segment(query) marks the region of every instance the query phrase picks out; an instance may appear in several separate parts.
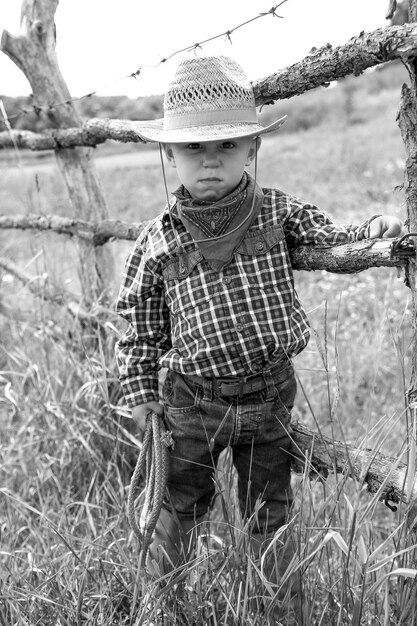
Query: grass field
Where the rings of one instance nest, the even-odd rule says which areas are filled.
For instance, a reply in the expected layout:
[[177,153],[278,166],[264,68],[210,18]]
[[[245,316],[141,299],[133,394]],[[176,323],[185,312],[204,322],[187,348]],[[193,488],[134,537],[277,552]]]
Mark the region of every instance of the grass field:
[[[275,595],[247,548],[247,529],[232,508],[234,483],[227,457],[224,461],[219,500],[210,525],[210,551],[202,550],[185,575],[176,571],[166,585],[148,580],[138,566],[138,545],[126,518],[127,491],[138,448],[131,422],[123,413],[112,347],[122,327],[110,310],[103,334],[84,327],[59,305],[34,297],[12,274],[0,269],[0,402],[1,454],[0,523],[0,621],[1,625],[51,625],[175,624],[270,624]],[[410,375],[411,314],[409,292],[395,270],[381,268],[354,275],[298,272],[297,288],[309,314],[314,333],[309,348],[294,361],[300,383],[294,416],[330,436],[405,459],[410,439],[410,417],[405,409],[405,393]],[[399,68],[383,74],[375,72],[276,106],[290,117],[287,131],[264,140],[259,159],[260,184],[276,186],[322,207],[339,223],[357,223],[378,212],[404,216],[403,193],[404,151],[396,121],[402,75]],[[323,481],[294,474],[296,502],[290,523],[297,538],[297,556],[287,575],[302,578],[303,624],[327,626],[347,624],[413,624],[415,560],[403,505],[395,513],[369,495],[360,484],[339,476]],[[156,215],[164,205],[158,151],[109,146],[96,159],[111,216],[136,223]],[[9,153],[0,158],[0,212],[70,215],[66,193],[51,156]],[[37,280],[46,280],[69,295],[78,293],[75,242],[60,236],[0,230],[1,256],[11,259]],[[115,261],[115,292],[130,243],[110,243]],[[173,172],[168,172],[170,190],[177,184]],[[224,531],[224,514],[230,526]]]

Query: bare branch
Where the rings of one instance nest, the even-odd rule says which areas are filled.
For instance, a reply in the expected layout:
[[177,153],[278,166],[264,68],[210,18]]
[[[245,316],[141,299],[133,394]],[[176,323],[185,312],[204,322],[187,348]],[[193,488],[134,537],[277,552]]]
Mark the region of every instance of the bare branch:
[[8,259],[0,256],[0,268],[15,278],[20,282],[36,297],[60,306],[65,306],[72,316],[76,318],[82,323],[87,323],[97,325],[100,321],[100,317],[105,317],[105,321],[111,317],[114,312],[97,304],[89,310],[84,309],[76,299],[52,284],[47,275],[32,276],[22,271],[19,267]]
[[[356,273],[372,267],[404,267],[404,262],[397,257],[391,257],[391,248],[392,240],[386,239],[368,240],[336,246],[323,246],[311,245],[299,246],[291,251],[291,258],[294,269],[301,270],[323,270],[340,273]],[[119,220],[104,220],[97,224],[71,218],[56,216],[26,214],[18,216],[0,216],[0,229],[34,229],[44,231],[51,231],[92,242],[96,246],[100,246],[113,239],[128,240],[135,241],[148,222],[136,223],[130,223]]]
[[[265,78],[254,81],[253,85],[257,106],[264,105],[277,100],[286,99],[323,85],[327,86],[330,82],[349,75],[359,75],[366,69],[396,59],[407,60],[417,56],[417,24],[406,24],[399,26],[392,26],[367,33],[363,32],[343,46],[334,48],[329,44],[312,52],[304,59]],[[92,119],[84,122],[79,128],[67,128],[36,135],[27,131],[13,131],[13,139],[10,133],[5,131],[0,133],[0,148],[13,147],[13,140],[17,143],[18,147],[36,150],[67,148],[79,146],[93,146],[110,139],[122,142],[140,142],[141,140],[136,130],[140,128],[140,122],[127,120]]]
[[400,462],[400,457],[388,457],[371,449],[357,448],[342,442],[327,438],[316,432],[311,430],[302,423],[294,423],[292,427],[292,443],[293,469],[298,472],[302,471],[305,459],[309,460],[313,469],[319,475],[323,473],[325,477],[330,472],[342,473],[366,484],[371,493],[378,494],[378,498],[385,502],[403,502],[411,505],[417,498],[417,483],[415,479],[410,493],[405,493],[405,487],[408,468],[407,464]]
[[323,270],[338,273],[356,273],[372,267],[402,267],[406,264],[397,257],[391,255],[392,240],[386,239],[366,239],[361,241],[335,246],[306,245],[298,247],[290,251],[292,263],[294,269],[307,271],[312,270]]
[[133,242],[137,238],[147,222],[139,223],[129,223],[118,220],[112,220],[108,219],[96,224],[74,218],[33,214],[24,214],[26,215],[8,216],[0,215],[0,229],[13,229],[24,230],[33,229],[43,231],[52,231],[57,233],[76,237],[93,243],[97,246],[103,245],[108,241],[112,239],[132,240]]
[[266,78],[255,81],[253,85],[257,105],[265,104],[273,100],[284,99],[303,93],[308,90],[321,86],[327,86],[330,82],[349,75],[359,75],[369,68],[398,58],[404,61],[417,56],[417,24],[406,24],[399,26],[392,26],[370,32],[362,32],[347,43],[335,49],[329,44],[311,52],[305,59]]
[[[79,128],[81,120],[73,104],[70,93],[60,70],[56,53],[56,31],[54,19],[59,0],[25,0],[22,4],[20,31],[16,36],[3,30],[0,48],[24,73],[32,88],[34,106],[44,108],[51,127],[62,129],[70,128],[80,134]],[[108,211],[96,168],[91,156],[91,150],[81,147],[69,151],[56,149],[61,147],[58,139],[54,146],[54,154],[68,191],[68,198],[75,216],[97,222],[108,217]],[[108,287],[112,282],[114,264],[109,255],[109,250],[93,248],[86,241],[80,241],[78,248],[80,264],[79,278],[82,286],[85,301],[95,301],[99,296],[104,301],[107,296]],[[66,130],[55,131],[64,133],[61,141],[65,140]],[[84,137],[77,145],[84,145]],[[46,143],[46,149],[50,149],[50,144]]]
[[127,120],[99,119],[92,118],[76,128],[60,129],[53,129],[39,134],[29,131],[6,131],[0,132],[0,149],[14,147],[30,149],[34,151],[41,150],[54,150],[64,148],[72,148],[78,146],[86,146],[93,147],[104,142],[109,139],[124,143],[131,142],[141,143],[142,141],[135,130],[135,122]]
[[52,301],[58,304],[64,304],[64,299],[63,294],[52,288],[46,276],[44,275],[33,276],[21,270],[18,266],[8,259],[0,256],[0,268],[18,280],[30,290],[35,296],[40,297],[45,300]]

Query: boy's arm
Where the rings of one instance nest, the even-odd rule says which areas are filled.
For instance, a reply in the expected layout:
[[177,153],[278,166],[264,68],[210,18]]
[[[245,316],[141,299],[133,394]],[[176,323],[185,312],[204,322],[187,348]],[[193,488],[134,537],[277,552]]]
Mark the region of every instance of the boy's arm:
[[128,328],[116,345],[116,357],[120,375],[120,380],[128,406],[133,409],[139,405],[152,402],[158,402],[159,397],[158,386],[159,359],[171,346],[169,312],[165,302],[162,277],[150,262],[146,262],[141,246],[137,245],[130,255],[127,261],[117,303],[117,311],[129,324]]
[[369,238],[400,236],[406,232],[402,223],[398,218],[391,216],[373,216],[359,225],[350,224],[338,225],[334,224],[328,215],[313,205],[293,200],[289,206],[284,226],[287,240],[291,245],[308,244],[336,245]]

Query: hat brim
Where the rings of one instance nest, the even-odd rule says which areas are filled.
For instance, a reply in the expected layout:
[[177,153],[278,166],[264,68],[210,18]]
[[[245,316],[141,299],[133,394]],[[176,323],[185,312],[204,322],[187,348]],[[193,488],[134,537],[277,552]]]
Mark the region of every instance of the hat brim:
[[183,143],[201,141],[211,141],[222,140],[245,137],[249,138],[263,135],[278,130],[289,116],[285,115],[273,123],[265,127],[257,123],[245,122],[196,126],[178,129],[166,130],[163,126],[164,121],[163,118],[157,120],[132,122],[132,131],[144,142],[173,143]]

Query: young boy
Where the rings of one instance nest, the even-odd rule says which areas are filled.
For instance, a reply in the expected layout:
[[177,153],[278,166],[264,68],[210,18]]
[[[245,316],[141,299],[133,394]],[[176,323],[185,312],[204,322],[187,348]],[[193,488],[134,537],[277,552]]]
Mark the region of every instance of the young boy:
[[[238,493],[241,512],[246,520],[253,515],[256,503],[263,503],[254,516],[251,541],[255,549],[263,548],[284,523],[292,498],[290,483],[290,415],[297,389],[291,359],[306,347],[309,337],[309,324],[295,290],[288,248],[301,244],[339,244],[360,239],[401,236],[405,231],[396,217],[373,217],[360,226],[335,226],[323,211],[275,189],[262,189],[245,170],[256,158],[262,135],[279,129],[285,117],[264,128],[257,121],[253,89],[240,66],[226,57],[192,58],[181,63],[164,99],[164,120],[142,123],[141,138],[163,144],[168,162],[177,170],[181,185],[174,193],[175,199],[141,234],[127,262],[117,308],[130,325],[116,347],[124,396],[140,431],[144,432],[147,413],[154,411],[163,418],[176,444],[170,456],[168,483],[169,496],[161,514],[150,551],[152,563],[164,573],[192,548],[196,528],[210,508],[215,489],[212,478],[220,453],[230,445],[238,478]],[[158,392],[158,369],[168,368],[161,399]]]

